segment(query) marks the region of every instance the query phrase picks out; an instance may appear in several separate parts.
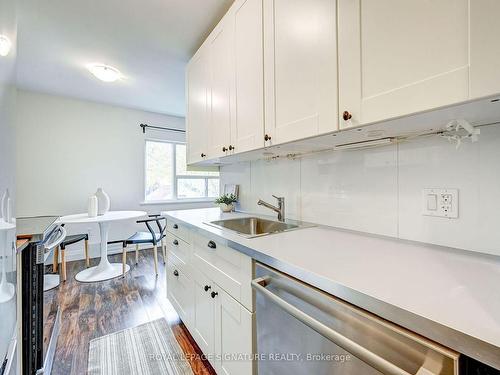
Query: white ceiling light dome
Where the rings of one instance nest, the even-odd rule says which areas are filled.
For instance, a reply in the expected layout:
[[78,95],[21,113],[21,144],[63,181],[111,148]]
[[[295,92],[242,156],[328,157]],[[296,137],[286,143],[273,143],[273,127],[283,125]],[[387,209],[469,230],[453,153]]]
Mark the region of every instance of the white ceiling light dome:
[[4,57],[8,55],[10,51],[11,50],[12,44],[10,40],[7,36],[3,35],[0,35],[0,56]]
[[104,82],[114,82],[118,80],[123,78],[122,74],[118,69],[108,65],[99,63],[88,64],[88,69],[95,77]]

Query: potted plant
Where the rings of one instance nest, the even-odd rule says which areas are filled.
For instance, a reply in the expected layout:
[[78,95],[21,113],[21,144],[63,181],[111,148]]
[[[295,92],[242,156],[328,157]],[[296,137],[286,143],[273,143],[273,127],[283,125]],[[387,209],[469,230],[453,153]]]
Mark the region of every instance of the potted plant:
[[219,197],[215,200],[215,203],[219,205],[221,211],[226,212],[230,212],[234,210],[234,203],[238,201],[235,195],[230,193],[231,194],[224,194]]

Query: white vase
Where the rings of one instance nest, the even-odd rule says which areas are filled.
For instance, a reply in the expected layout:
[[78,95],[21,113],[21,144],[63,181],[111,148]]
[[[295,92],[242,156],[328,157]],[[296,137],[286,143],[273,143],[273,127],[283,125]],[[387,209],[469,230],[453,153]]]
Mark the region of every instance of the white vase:
[[98,215],[103,215],[110,210],[110,198],[108,194],[101,188],[98,188],[95,194],[98,200]]
[[12,202],[10,198],[11,197],[7,198],[5,205],[4,220],[5,222],[10,223],[12,222]]
[[96,217],[98,214],[98,198],[94,195],[88,198],[88,216],[91,217]]
[[231,204],[220,203],[219,206],[222,212],[232,212],[234,208],[234,206],[235,205]]
[[0,211],[1,216],[4,220],[4,221],[8,222],[8,216],[9,202],[10,196],[9,191],[10,190],[6,189],[2,197],[1,202],[1,213]]

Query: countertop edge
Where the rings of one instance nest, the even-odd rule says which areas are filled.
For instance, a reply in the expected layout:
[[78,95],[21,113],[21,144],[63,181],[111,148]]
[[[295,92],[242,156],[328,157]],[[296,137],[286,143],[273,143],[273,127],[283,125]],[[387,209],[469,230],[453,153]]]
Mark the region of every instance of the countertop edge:
[[269,266],[298,279],[323,291],[346,301],[391,322],[399,325],[407,329],[488,365],[500,371],[500,348],[494,345],[414,313],[355,290],[332,280],[324,278],[308,271],[279,260],[234,241],[209,231],[204,228],[163,212],[163,215],[182,222],[189,227],[224,242],[227,246],[248,256],[259,262]]

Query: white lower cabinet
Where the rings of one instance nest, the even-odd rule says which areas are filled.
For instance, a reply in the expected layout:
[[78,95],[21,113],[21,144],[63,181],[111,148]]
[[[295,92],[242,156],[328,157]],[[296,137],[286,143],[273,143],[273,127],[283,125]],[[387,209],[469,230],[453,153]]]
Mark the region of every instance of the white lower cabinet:
[[230,374],[234,375],[247,374],[252,374],[257,371],[253,367],[257,364],[253,361],[254,345],[254,313],[250,312],[220,288],[216,297],[215,322],[216,327],[215,332],[215,342],[217,353],[217,359],[216,370],[218,374]]
[[174,255],[170,253],[168,258],[167,267],[167,296],[174,307],[178,314],[185,324],[188,327],[192,326],[194,309],[195,306],[193,293],[194,284],[193,280],[186,275],[182,267],[179,267],[181,261]]
[[[250,282],[253,276],[253,270],[251,258],[225,246],[217,240],[202,236],[193,232],[182,239],[169,230],[168,237],[167,296],[202,351],[218,374],[251,375],[256,373],[256,363],[253,359],[255,348],[254,310]],[[182,260],[178,256],[180,243],[183,245]],[[208,247],[208,242],[213,247]],[[183,241],[189,239],[189,243]]]
[[205,278],[203,274],[199,272],[195,272],[194,290],[190,292],[194,294],[194,318],[192,330],[190,331],[203,353],[208,357],[211,364],[214,365],[213,356],[215,353],[215,307],[214,298],[211,297],[212,286],[209,280]]

